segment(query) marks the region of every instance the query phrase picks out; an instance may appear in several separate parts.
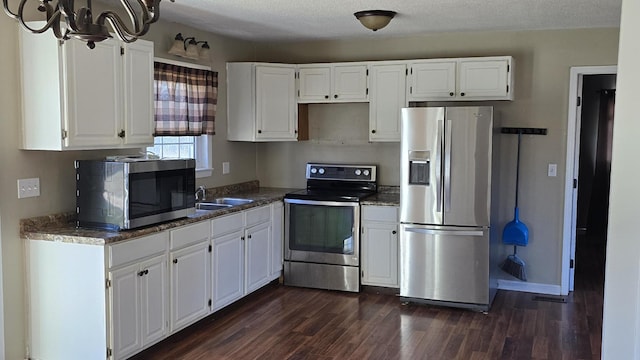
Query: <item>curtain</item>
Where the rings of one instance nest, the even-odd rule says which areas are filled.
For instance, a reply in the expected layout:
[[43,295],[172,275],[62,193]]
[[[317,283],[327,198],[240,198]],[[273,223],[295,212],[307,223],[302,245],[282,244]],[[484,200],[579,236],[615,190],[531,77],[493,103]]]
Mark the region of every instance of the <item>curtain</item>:
[[215,135],[215,117],[217,101],[217,94],[218,76],[217,72],[156,62],[154,62],[154,89],[155,127],[154,136],[188,136]]

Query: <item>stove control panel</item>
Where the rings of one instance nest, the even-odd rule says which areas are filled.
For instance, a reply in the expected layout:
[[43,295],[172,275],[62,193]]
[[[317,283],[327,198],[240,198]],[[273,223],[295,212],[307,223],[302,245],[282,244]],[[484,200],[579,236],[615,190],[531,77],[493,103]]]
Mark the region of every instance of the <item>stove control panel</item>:
[[306,170],[306,179],[338,180],[351,181],[376,181],[376,175],[377,165],[356,165],[334,164],[330,164],[308,163]]

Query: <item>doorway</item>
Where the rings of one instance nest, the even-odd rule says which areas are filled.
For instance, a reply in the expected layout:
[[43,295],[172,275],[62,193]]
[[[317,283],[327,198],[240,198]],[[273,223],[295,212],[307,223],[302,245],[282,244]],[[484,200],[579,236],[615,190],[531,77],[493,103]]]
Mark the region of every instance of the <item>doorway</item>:
[[566,294],[574,289],[576,269],[583,272],[588,271],[588,277],[604,277],[604,251],[606,247],[606,233],[608,221],[608,205],[612,134],[614,114],[616,74],[617,70],[615,66],[598,66],[596,67],[575,67],[571,69],[570,98],[567,132],[567,157],[563,245],[562,292]]

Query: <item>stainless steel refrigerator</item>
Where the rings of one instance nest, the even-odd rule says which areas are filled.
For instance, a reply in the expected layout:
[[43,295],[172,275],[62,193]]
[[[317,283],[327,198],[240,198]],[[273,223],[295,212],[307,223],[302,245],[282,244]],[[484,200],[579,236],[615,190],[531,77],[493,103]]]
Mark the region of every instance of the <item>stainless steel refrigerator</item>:
[[402,109],[401,132],[400,233],[401,272],[400,283],[400,295],[403,301],[423,302],[449,306],[488,310],[495,294],[495,285],[490,279],[490,221],[493,115],[493,107],[422,107]]

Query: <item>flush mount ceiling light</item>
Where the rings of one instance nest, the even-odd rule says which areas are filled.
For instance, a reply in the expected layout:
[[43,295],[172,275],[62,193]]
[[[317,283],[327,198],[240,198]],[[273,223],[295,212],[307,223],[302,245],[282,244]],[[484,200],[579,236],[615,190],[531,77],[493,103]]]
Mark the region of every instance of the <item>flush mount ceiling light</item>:
[[[74,7],[74,0],[59,0],[52,5],[53,0],[38,0],[38,5],[26,10],[27,14],[35,13],[36,9],[45,15],[46,23],[40,28],[32,28],[24,19],[23,14],[27,0],[20,0],[17,13],[10,10],[8,4],[8,0],[3,0],[3,6],[6,13],[11,17],[17,20],[24,28],[32,33],[42,33],[51,28],[57,39],[66,40],[72,37],[87,42],[87,46],[92,49],[95,47],[95,42],[99,42],[112,37],[106,26],[106,21],[122,41],[129,43],[134,41],[139,37],[147,33],[151,24],[159,20],[159,6],[160,0],[137,0],[133,2],[139,6],[134,9],[130,0],[119,0],[129,18],[134,29],[129,28],[117,14],[114,10],[107,10],[99,14],[94,22],[92,14],[91,0],[87,0],[86,7]],[[61,26],[63,21],[65,25]]]
[[[209,60],[210,56],[210,48],[207,41],[198,41],[193,37],[183,38],[182,34],[178,33],[175,37],[172,47],[169,49],[168,53],[174,55],[195,60]],[[201,42],[203,44],[199,50],[198,46]]]
[[374,31],[385,27],[397,13],[393,11],[383,10],[366,10],[354,13],[354,16],[361,22],[363,26]]

